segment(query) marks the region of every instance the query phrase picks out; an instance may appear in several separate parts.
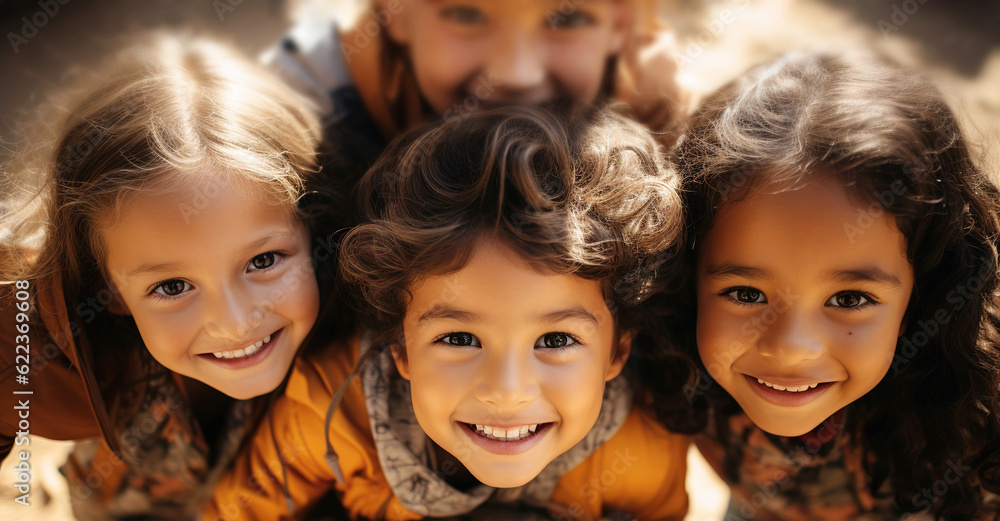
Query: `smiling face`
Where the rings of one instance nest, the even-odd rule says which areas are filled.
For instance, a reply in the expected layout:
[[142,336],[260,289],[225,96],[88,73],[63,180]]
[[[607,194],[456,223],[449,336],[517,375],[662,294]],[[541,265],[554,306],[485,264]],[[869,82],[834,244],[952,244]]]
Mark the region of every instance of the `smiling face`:
[[628,9],[621,0],[587,0],[569,3],[562,0],[411,0],[389,18],[388,35],[397,43],[407,48],[419,89],[431,107],[439,114],[464,113],[484,105],[518,103],[537,103],[559,99],[568,99],[587,104],[593,103],[600,90],[609,58],[621,51],[628,26]]
[[905,239],[890,216],[852,197],[834,180],[824,176],[800,189],[771,195],[761,188],[743,200],[723,204],[712,228],[697,245],[697,344],[703,362],[712,377],[733,396],[753,422],[769,433],[796,437],[810,431],[841,408],[863,396],[883,378],[890,366],[913,285],[913,270],[905,255]]
[[144,191],[125,204],[117,220],[101,232],[107,250],[106,267],[150,354],[167,369],[200,381],[236,399],[246,399],[273,391],[289,370],[295,354],[316,320],[319,304],[318,289],[311,262],[308,230],[286,205],[276,204],[254,187],[234,186],[221,176],[202,190]]
[[614,321],[597,282],[570,275],[541,274],[528,266],[519,256],[495,241],[483,240],[463,269],[424,280],[411,289],[412,299],[404,319],[405,356],[394,352],[399,372],[410,381],[413,407],[419,424],[433,441],[457,458],[479,481],[494,487],[517,487],[531,480],[553,459],[571,448],[589,432],[599,415],[605,382],[620,373],[629,353],[630,339],[627,334],[616,340]]

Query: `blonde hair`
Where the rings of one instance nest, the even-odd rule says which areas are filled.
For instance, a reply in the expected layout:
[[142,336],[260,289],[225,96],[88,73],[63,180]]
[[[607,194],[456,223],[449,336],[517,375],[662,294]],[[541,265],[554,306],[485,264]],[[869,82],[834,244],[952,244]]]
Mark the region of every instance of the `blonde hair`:
[[[307,102],[267,71],[226,45],[201,37],[161,33],[112,57],[95,75],[96,80],[55,107],[61,112],[39,166],[31,168],[23,158],[8,164],[15,188],[2,207],[3,251],[0,264],[3,280],[36,279],[59,272],[67,301],[107,288],[100,229],[138,190],[206,187],[221,175],[240,186],[256,186],[296,211],[308,177],[317,171],[315,150],[320,136],[319,124]],[[25,154],[37,156],[37,149]]]

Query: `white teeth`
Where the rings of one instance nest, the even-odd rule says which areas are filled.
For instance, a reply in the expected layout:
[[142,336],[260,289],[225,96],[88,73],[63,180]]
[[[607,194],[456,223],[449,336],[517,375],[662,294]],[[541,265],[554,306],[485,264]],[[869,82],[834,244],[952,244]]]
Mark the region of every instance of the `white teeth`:
[[803,392],[818,386],[818,383],[799,386],[793,387],[788,387],[775,384],[771,383],[759,378],[757,378],[758,383],[765,385],[776,390],[788,392]]
[[211,353],[217,358],[225,358],[230,359],[235,358],[239,358],[252,355],[261,349],[263,345],[269,343],[271,339],[271,335],[267,335],[262,339],[244,348],[231,351],[223,351]]
[[476,430],[482,435],[490,439],[505,441],[517,441],[530,436],[537,430],[538,424],[525,425],[517,427],[509,428],[492,427],[492,426],[476,424]]

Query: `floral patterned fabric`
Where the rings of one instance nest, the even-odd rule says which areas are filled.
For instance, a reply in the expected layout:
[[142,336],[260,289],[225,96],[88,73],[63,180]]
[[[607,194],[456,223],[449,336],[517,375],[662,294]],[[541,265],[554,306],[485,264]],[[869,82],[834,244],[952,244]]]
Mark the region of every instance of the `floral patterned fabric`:
[[[808,434],[795,438],[787,438],[770,435],[759,428],[744,414],[740,413],[726,418],[726,444],[720,443],[720,429],[711,426],[704,434],[696,438],[696,443],[704,457],[731,489],[732,495],[725,521],[753,520],[774,521],[851,520],[856,521],[881,521],[894,520],[921,521],[934,519],[926,512],[902,513],[896,508],[887,484],[875,498],[869,491],[868,480],[862,468],[860,451],[850,445],[850,437],[844,429],[848,412],[840,411]],[[959,462],[951,469],[942,469],[942,486],[914,499],[914,505],[920,508],[930,507],[936,494],[947,493],[945,480],[972,470]],[[984,491],[984,502],[975,521],[1000,520],[1000,497]]]
[[212,486],[234,457],[249,427],[250,401],[237,401],[230,409],[225,428],[215,446],[210,448],[192,415],[189,403],[171,374],[163,371],[148,381],[135,413],[120,430],[121,460],[114,454],[102,439],[94,439],[78,442],[62,470],[68,479],[74,513],[78,519],[124,519],[139,515],[144,519],[180,520],[198,519],[204,502],[211,494]]

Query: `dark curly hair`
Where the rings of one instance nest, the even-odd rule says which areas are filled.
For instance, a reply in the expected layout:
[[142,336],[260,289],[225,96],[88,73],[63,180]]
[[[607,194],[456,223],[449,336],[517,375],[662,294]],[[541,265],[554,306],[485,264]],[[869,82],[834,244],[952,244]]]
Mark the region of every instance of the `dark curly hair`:
[[[982,500],[978,485],[996,489],[1000,427],[1000,315],[997,296],[998,190],[972,160],[955,118],[932,85],[912,73],[872,56],[792,55],[748,72],[708,97],[694,115],[672,157],[681,175],[688,233],[682,296],[675,304],[667,326],[688,355],[699,360],[691,326],[695,321],[693,259],[698,239],[710,229],[721,205],[751,193],[759,183],[775,180],[793,185],[815,175],[835,175],[863,201],[879,204],[906,237],[907,256],[914,269],[915,287],[906,313],[906,334],[899,339],[890,371],[872,391],[852,404],[847,429],[860,446],[873,495],[888,481],[902,511],[917,511],[911,499],[936,482],[950,461],[972,462],[973,472],[966,475],[932,506],[934,515],[949,519],[970,519]],[[699,393],[691,393],[695,407],[731,411],[739,409],[700,365]]]
[[[658,289],[674,268],[675,249],[682,227],[676,176],[667,168],[662,150],[643,126],[611,109],[595,109],[585,113],[511,106],[448,120],[425,130],[414,131],[395,141],[358,184],[357,197],[361,223],[342,238],[339,267],[360,320],[386,344],[400,343],[402,323],[410,297],[408,290],[417,279],[458,270],[466,263],[478,239],[489,237],[499,239],[540,272],[574,275],[600,283],[619,330],[643,330],[647,315],[640,303]],[[630,380],[651,404],[653,395],[674,396],[670,403],[688,405],[681,394],[683,382],[672,382],[665,388],[662,375],[652,375],[649,383]]]

